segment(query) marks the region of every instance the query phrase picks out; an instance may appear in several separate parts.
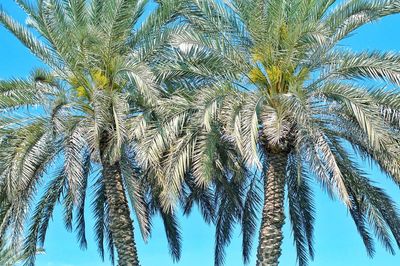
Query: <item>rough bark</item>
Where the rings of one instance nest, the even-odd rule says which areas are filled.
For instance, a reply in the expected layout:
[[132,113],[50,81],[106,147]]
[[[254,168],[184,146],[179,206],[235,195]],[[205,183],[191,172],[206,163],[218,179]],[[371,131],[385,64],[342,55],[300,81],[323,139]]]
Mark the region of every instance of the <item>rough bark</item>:
[[125,192],[119,163],[118,162],[111,165],[108,163],[103,161],[103,172],[106,197],[109,205],[110,228],[118,256],[118,266],[136,266],[140,265],[139,263],[134,235],[133,221],[130,217],[130,212],[128,203]]
[[285,173],[288,156],[285,151],[279,151],[281,152],[268,153],[269,166],[265,177],[264,178],[264,201],[258,248],[257,255],[257,266],[277,266],[279,263],[279,258],[281,254],[281,246],[283,238],[282,228],[284,224],[284,199]]

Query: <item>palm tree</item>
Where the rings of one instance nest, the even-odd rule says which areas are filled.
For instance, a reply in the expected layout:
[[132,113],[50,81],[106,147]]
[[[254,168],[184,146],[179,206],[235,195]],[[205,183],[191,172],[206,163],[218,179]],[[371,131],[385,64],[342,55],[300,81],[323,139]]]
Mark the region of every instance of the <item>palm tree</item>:
[[[240,155],[236,163],[244,162],[246,167],[242,181],[236,181],[233,187],[241,187],[234,196],[237,206],[229,209],[221,203],[215,205],[216,220],[229,221],[225,227],[217,225],[216,238],[216,266],[223,262],[224,254],[221,250],[230,240],[233,220],[242,223],[244,262],[248,261],[252,235],[255,231],[257,217],[261,217],[257,255],[257,265],[278,265],[283,237],[285,186],[287,190],[289,213],[299,265],[305,265],[314,256],[313,241],[314,208],[310,180],[315,178],[331,197],[340,199],[348,209],[370,256],[374,254],[373,233],[390,253],[394,253],[393,238],[400,247],[400,218],[395,204],[382,189],[374,185],[360,166],[356,159],[367,159],[378,166],[398,185],[400,181],[400,153],[399,124],[400,98],[398,92],[400,81],[400,54],[376,51],[354,52],[341,46],[341,41],[363,25],[400,11],[400,2],[395,0],[375,1],[360,1],[352,0],[341,2],[332,0],[310,1],[299,0],[287,1],[275,0],[261,1],[232,0],[224,3],[199,4],[186,11],[190,22],[204,32],[215,34],[221,47],[229,49],[225,54],[231,54],[247,71],[242,71],[242,79],[234,80],[228,85],[217,84],[202,90],[189,97],[185,95],[175,102],[182,102],[180,108],[174,107],[177,119],[190,115],[190,119],[185,118],[183,131],[179,131],[180,136],[193,136],[193,127],[199,132],[218,132],[213,139],[231,148],[225,157],[229,159],[233,146]],[[216,143],[200,146],[192,145],[182,161],[193,167],[189,174],[195,176],[195,185],[201,188],[213,181],[213,169],[225,169],[214,155],[224,156],[224,149],[215,150]],[[228,198],[233,195],[220,195],[228,191],[214,190],[214,197]],[[254,168],[261,172],[262,187],[258,187],[258,174],[252,174]],[[262,202],[262,213],[257,212],[257,205]],[[195,135],[199,141],[201,135]]]
[[[350,212],[369,254],[373,255],[374,249],[369,229],[373,230],[388,251],[394,253],[390,232],[400,245],[400,219],[393,201],[379,188],[373,185],[352,155],[357,154],[374,162],[398,184],[400,179],[398,152],[400,148],[398,133],[399,98],[396,87],[400,84],[400,55],[387,52],[366,52],[358,53],[340,48],[339,43],[362,25],[400,11],[400,3],[396,1],[347,1],[340,3],[331,1],[232,1],[235,10],[241,18],[251,37],[253,44],[249,47],[253,67],[248,74],[248,83],[254,84],[257,89],[245,95],[240,112],[235,112],[228,118],[240,120],[236,128],[225,127],[227,135],[232,137],[249,165],[267,165],[263,172],[264,188],[264,199],[257,255],[257,265],[277,265],[281,252],[285,186],[287,186],[289,203],[289,213],[300,266],[307,263],[307,254],[313,258],[312,236],[313,216],[312,194],[309,185],[310,178],[315,177],[331,196],[337,196],[342,200]],[[379,81],[392,84],[393,90],[379,88]],[[263,154],[264,163],[258,157],[259,152]]]
[[[183,6],[181,1],[164,1],[147,16],[142,16],[150,1],[106,0],[71,0],[67,1],[47,0],[38,0],[34,4],[23,0],[15,0],[28,15],[27,24],[32,30],[19,23],[4,12],[0,10],[0,22],[34,54],[47,65],[46,69],[35,70],[29,78],[0,81],[0,185],[2,198],[0,204],[9,204],[0,215],[1,236],[9,235],[15,244],[20,238],[33,201],[43,192],[32,214],[31,223],[24,244],[24,252],[29,266],[34,264],[37,246],[44,246],[47,228],[55,206],[58,201],[63,203],[65,225],[70,231],[75,226],[81,248],[85,248],[87,244],[85,233],[85,208],[91,187],[94,193],[92,204],[95,220],[95,234],[100,254],[104,259],[104,242],[108,246],[112,261],[116,248],[119,265],[139,265],[132,220],[128,202],[132,204],[143,238],[147,239],[150,228],[150,216],[159,212],[163,219],[173,258],[180,259],[180,235],[175,213],[164,211],[167,199],[162,197],[159,181],[152,179],[138,163],[135,142],[146,128],[146,122],[155,118],[146,108],[157,106],[158,101],[185,80],[194,80],[196,75],[186,76],[176,56],[190,56],[184,52],[175,53],[176,48],[190,33],[189,27],[179,24],[179,11]],[[45,172],[58,168],[54,175]]]

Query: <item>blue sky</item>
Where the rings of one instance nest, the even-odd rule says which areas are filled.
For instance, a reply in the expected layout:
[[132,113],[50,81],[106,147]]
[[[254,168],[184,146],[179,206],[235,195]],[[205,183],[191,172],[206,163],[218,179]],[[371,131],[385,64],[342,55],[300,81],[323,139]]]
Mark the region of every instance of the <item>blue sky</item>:
[[[376,256],[372,259],[367,257],[365,249],[347,210],[341,202],[331,200],[322,191],[316,183],[314,187],[316,208],[315,239],[316,256],[314,262],[310,263],[311,266],[358,266],[381,265],[390,266],[399,265],[400,255],[391,256],[376,241]],[[138,250],[142,265],[147,266],[204,266],[213,265],[214,229],[202,222],[199,214],[196,212],[188,218],[180,218],[183,241],[182,258],[179,263],[174,264],[169,255],[166,238],[159,218],[155,218],[153,224],[152,237],[146,245],[142,240],[138,230],[136,230],[136,238],[138,245]],[[87,251],[81,251],[78,246],[75,234],[67,232],[63,225],[62,211],[58,207],[49,228],[48,235],[45,247],[47,254],[38,256],[37,266],[92,266],[111,265],[107,260],[103,263],[99,258],[91,231],[90,213],[86,214],[89,219],[87,231],[89,243]],[[355,50],[388,50],[400,52],[400,15],[389,17],[363,28],[342,44],[349,48]],[[0,79],[5,79],[13,77],[24,77],[35,67],[41,66],[41,63],[32,56],[27,49],[20,45],[16,39],[4,29],[0,27]],[[400,204],[400,190],[374,167],[362,163],[372,179],[382,187]],[[283,254],[280,261],[282,266],[296,266],[296,255],[292,242],[288,219],[284,227],[284,235]],[[243,265],[241,258],[241,239],[240,230],[236,230],[232,243],[227,250],[226,261],[226,266],[238,266]],[[0,0],[4,9],[21,21],[24,21],[24,15],[11,0]],[[255,247],[253,247],[253,257],[250,265],[255,265]]]

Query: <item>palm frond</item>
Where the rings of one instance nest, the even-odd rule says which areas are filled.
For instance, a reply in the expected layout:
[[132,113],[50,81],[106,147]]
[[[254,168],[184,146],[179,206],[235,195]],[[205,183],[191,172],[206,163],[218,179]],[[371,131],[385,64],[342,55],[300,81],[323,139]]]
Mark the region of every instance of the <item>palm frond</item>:
[[0,12],[0,22],[11,32],[35,55],[46,63],[53,67],[57,69],[62,69],[58,65],[57,61],[56,56],[52,50],[48,48],[45,44],[40,41],[31,33],[23,26],[12,18],[6,13],[2,9]]
[[385,16],[398,13],[400,9],[399,1],[393,0],[386,0],[380,1],[376,0],[370,1],[359,1],[354,0],[350,1],[347,1],[337,6],[327,18],[326,23],[333,32],[333,39],[337,42],[346,37],[360,27],[366,24],[377,20]]
[[174,261],[179,261],[179,260],[181,256],[181,234],[179,228],[178,221],[176,215],[172,213],[166,213],[162,211],[161,210],[160,214],[163,221],[166,234],[169,246],[170,253]]
[[249,185],[249,188],[246,195],[246,198],[244,199],[243,212],[241,220],[242,228],[242,250],[243,260],[244,264],[248,264],[250,260],[251,256],[251,250],[254,237],[257,229],[257,225],[258,215],[262,202],[262,197],[261,199],[262,191],[257,175],[256,171]]
[[26,265],[34,265],[35,263],[36,256],[38,244],[43,247],[45,240],[46,234],[49,222],[52,217],[55,206],[57,202],[60,198],[65,186],[67,180],[67,176],[63,168],[57,174],[55,178],[49,183],[47,188],[41,199],[38,203],[34,212],[31,225],[29,231],[28,235],[25,240],[24,247],[24,256],[26,256]]
[[314,206],[312,200],[313,194],[309,185],[310,179],[300,159],[297,154],[293,154],[290,159],[288,174],[288,180],[287,184],[288,188],[289,208],[289,212],[291,223],[293,236],[297,251],[297,258],[299,265],[307,265],[309,260],[314,258],[313,238],[314,224]]

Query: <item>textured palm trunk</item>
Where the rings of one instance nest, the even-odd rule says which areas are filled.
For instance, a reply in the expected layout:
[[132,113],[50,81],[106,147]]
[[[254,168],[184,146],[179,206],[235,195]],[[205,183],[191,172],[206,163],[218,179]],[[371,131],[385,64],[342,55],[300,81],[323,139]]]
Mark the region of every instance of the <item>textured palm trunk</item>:
[[264,201],[258,248],[257,255],[257,266],[277,266],[279,262],[279,258],[281,254],[281,246],[283,238],[282,228],[284,223],[285,216],[284,215],[284,196],[285,176],[285,172],[288,156],[286,152],[279,152],[277,153],[269,153],[268,155],[269,165],[268,170],[264,179]]
[[135,266],[140,265],[138,258],[133,229],[133,222],[130,216],[130,212],[125,192],[121,174],[120,166],[118,162],[111,165],[106,162],[103,162],[103,170],[105,190],[106,197],[109,205],[109,210],[110,228],[118,256],[118,266]]

